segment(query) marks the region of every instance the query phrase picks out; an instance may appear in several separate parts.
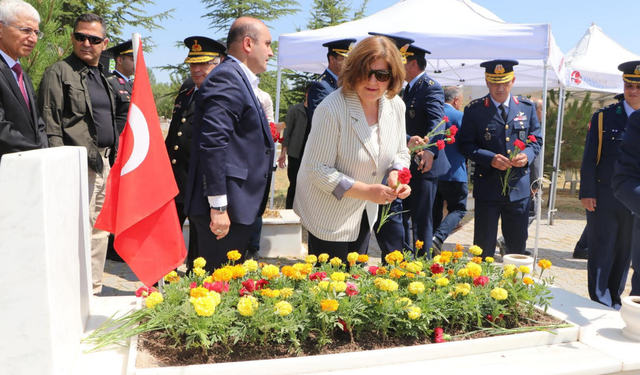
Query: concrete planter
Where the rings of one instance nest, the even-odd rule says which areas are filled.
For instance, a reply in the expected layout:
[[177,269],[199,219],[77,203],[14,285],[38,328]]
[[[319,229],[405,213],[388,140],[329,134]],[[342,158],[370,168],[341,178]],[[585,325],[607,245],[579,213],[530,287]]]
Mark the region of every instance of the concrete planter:
[[628,339],[640,342],[640,296],[627,296],[622,299],[622,306],[620,311],[621,317],[624,321],[626,325],[621,334]]
[[300,223],[300,218],[291,210],[279,210],[280,217],[276,218],[264,218],[260,242],[260,251],[259,253],[261,257],[291,257],[300,258],[307,255],[307,251],[302,244],[302,227]]

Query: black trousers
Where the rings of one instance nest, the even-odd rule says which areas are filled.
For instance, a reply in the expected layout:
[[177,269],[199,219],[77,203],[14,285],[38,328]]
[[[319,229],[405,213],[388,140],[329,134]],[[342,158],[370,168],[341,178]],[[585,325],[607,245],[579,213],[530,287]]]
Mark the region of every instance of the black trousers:
[[286,203],[286,209],[292,209],[294,201],[297,182],[297,178],[298,174],[301,164],[301,159],[295,158],[288,155],[287,162],[288,160],[287,174],[289,182],[289,187],[287,192]]
[[509,201],[509,197],[503,197],[498,201],[484,201],[476,197],[476,211],[474,223],[474,243],[483,249],[482,257],[494,257],[497,239],[498,222],[501,218],[501,223],[502,231],[509,253],[518,254],[524,254],[526,247],[526,242],[528,237],[529,197],[516,201]]
[[198,242],[198,250],[199,256],[203,257],[206,261],[205,270],[211,272],[228,262],[227,253],[232,250],[236,250],[242,254],[242,258],[235,263],[244,261],[246,254],[246,245],[251,233],[251,225],[244,225],[231,222],[229,233],[223,238],[218,240],[216,235],[211,231],[210,226],[211,221],[210,216],[204,215],[195,215],[190,217],[190,222],[196,227]]
[[317,256],[323,253],[327,253],[330,259],[334,257],[338,257],[345,263],[347,263],[347,255],[351,252],[356,252],[360,254],[367,254],[369,242],[371,234],[369,227],[367,214],[365,209],[362,217],[358,236],[355,241],[349,242],[324,241],[316,237],[309,231],[309,238],[308,238],[310,253]]

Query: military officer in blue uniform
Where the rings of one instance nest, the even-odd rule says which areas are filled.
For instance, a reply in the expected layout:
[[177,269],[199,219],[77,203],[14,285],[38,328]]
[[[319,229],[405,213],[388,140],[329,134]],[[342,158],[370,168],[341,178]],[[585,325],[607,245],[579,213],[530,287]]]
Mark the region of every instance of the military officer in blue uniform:
[[116,126],[118,130],[118,134],[121,134],[124,129],[126,122],[130,105],[133,82],[130,78],[135,72],[135,67],[133,55],[132,41],[130,40],[110,48],[106,51],[112,54],[116,62],[115,69],[112,74],[107,77],[107,81],[112,87],[116,97],[116,111],[115,116]]
[[[481,64],[485,69],[485,78],[489,94],[468,104],[465,110],[461,128],[458,134],[457,143],[460,151],[466,158],[475,162],[473,195],[475,199],[474,243],[483,249],[482,257],[493,257],[495,253],[498,223],[502,218],[502,231],[509,253],[524,254],[528,234],[528,211],[530,196],[530,188],[529,165],[540,152],[542,144],[540,128],[534,103],[524,98],[509,94],[515,82],[514,66],[519,63],[514,60],[492,60]],[[526,148],[511,159],[516,139],[526,143]],[[512,175],[504,195],[502,182],[509,167]],[[534,136],[535,140],[528,142],[530,136]]]
[[[198,90],[208,74],[220,63],[226,51],[226,47],[222,42],[201,36],[187,37],[184,42],[189,50],[185,63],[189,64],[190,75],[183,84],[176,98],[171,122],[165,143],[179,192],[175,200],[181,227],[187,218],[184,211],[185,192],[187,183],[192,139],[192,121],[195,109],[195,100]],[[189,247],[187,259],[187,267],[191,268],[194,260],[197,256],[197,237],[195,225],[189,224]]]
[[[592,300],[616,309],[621,308],[621,294],[624,290],[630,262],[633,222],[631,210],[615,197],[612,186],[614,166],[620,155],[620,149],[627,125],[628,118],[634,111],[640,109],[640,61],[632,61],[620,65],[619,69],[623,72],[624,88],[624,100],[618,102],[596,111],[592,116],[587,135],[581,170],[581,185],[579,197],[587,212],[587,239],[589,255],[587,263],[589,296]],[[626,152],[637,145],[627,145]],[[619,189],[619,193],[625,196],[625,192]]]

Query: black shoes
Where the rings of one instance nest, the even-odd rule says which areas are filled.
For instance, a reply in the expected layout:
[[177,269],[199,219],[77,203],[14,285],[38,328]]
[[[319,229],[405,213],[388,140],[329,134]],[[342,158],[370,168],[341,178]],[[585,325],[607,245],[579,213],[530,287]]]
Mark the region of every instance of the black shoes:
[[443,244],[437,237],[433,237],[432,242],[433,256],[438,255],[442,252],[442,248]]

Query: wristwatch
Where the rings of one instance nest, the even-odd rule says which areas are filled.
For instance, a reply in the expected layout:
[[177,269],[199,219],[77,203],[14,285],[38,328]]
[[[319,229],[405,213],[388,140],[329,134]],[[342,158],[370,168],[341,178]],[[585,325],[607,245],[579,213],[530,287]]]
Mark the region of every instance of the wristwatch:
[[227,206],[221,206],[219,207],[211,207],[211,209],[218,211],[222,213],[227,212]]

